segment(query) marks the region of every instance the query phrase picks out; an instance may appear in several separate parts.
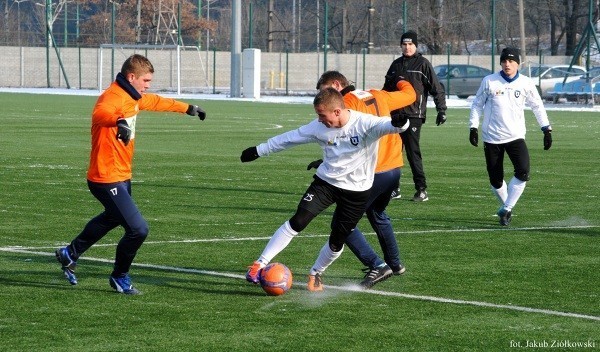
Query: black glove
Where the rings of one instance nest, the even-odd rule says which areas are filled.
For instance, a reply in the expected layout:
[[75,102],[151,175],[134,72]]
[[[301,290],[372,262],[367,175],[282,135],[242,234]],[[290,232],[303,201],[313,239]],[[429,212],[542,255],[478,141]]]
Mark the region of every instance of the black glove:
[[308,170],[313,169],[311,168],[317,169],[323,161],[322,159],[317,159],[319,160],[312,161],[312,162],[308,164],[307,169]]
[[438,112],[436,120],[436,125],[438,126],[445,123],[447,118],[446,117],[445,112]]
[[547,129],[543,129],[544,136],[543,141],[544,146],[544,150],[547,150],[551,148],[552,144],[552,137],[551,132],[553,131],[549,128],[545,128]]
[[242,153],[240,158],[241,162],[250,162],[255,160],[260,157],[259,156],[257,150],[258,149],[254,146],[255,147],[250,147],[244,150]]
[[395,127],[399,128],[404,126],[407,122],[408,121],[408,117],[406,115],[394,114],[391,117],[391,124]]
[[205,120],[206,116],[206,112],[198,106],[196,105],[189,105],[189,106],[186,113],[191,116],[198,116],[200,120]]
[[478,129],[476,128],[470,128],[470,131],[469,140],[472,145],[476,147],[478,146]]
[[131,139],[132,131],[127,122],[125,119],[119,119],[117,122],[117,131],[116,138],[124,143],[126,147]]

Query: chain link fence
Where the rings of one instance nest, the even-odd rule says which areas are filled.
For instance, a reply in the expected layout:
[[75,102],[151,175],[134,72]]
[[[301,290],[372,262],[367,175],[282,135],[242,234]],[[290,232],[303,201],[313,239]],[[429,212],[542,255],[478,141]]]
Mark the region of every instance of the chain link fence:
[[[135,53],[147,56],[153,64],[155,69],[151,90],[159,92],[204,93],[225,93],[229,92],[231,73],[231,53],[220,51],[204,51],[191,47],[181,47],[179,54],[175,48],[114,48],[68,48],[22,47],[0,46],[0,60],[3,74],[0,78],[0,87],[41,88],[63,88],[96,90],[101,91],[111,83],[126,58]],[[263,53],[261,55],[261,94],[268,95],[314,95],[317,80],[325,70],[339,70],[359,88],[382,88],[385,74],[392,61],[400,55],[381,54],[295,53]],[[434,66],[448,64],[471,64],[496,71],[500,69],[498,56],[493,59],[489,56],[465,56],[425,55]],[[541,64],[569,64],[572,58],[568,56],[543,56]],[[539,57],[529,55],[527,64],[539,65]]]

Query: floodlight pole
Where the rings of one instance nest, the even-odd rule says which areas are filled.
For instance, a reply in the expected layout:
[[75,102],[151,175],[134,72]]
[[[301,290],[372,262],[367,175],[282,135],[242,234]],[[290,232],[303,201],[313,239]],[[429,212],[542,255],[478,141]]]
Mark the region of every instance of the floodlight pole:
[[231,63],[230,86],[230,97],[241,97],[241,22],[241,0],[232,0],[232,16],[231,21],[232,25],[231,38]]
[[324,72],[327,71],[327,63],[328,43],[328,3],[326,2],[325,1],[324,8],[324,52],[323,50],[324,56],[324,62],[323,66]]
[[115,3],[111,1],[111,43],[113,46],[111,49],[111,77],[115,77],[114,73],[115,57],[115,52],[114,48],[115,40]]
[[406,33],[407,29],[407,9],[406,0],[403,0],[402,8],[402,12],[403,16],[402,15],[403,21],[403,33]]
[[50,35],[51,37],[51,26],[50,22],[51,18],[51,0],[46,0],[45,4],[46,26],[46,57],[47,79],[47,87],[50,88],[50,52],[49,47],[51,44]]
[[520,30],[521,44],[521,64],[525,64],[527,60],[526,53],[526,41],[525,32],[524,13],[524,9],[523,0],[519,0],[519,12]]
[[492,0],[491,5],[491,71],[494,72],[495,70],[495,24],[496,26],[495,20],[496,22],[495,15],[495,0]]

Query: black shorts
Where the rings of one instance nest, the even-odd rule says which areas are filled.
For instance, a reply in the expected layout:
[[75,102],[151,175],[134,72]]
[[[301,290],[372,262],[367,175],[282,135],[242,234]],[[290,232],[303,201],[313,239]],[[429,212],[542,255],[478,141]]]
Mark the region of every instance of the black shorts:
[[331,225],[330,242],[340,246],[344,243],[346,238],[356,226],[365,211],[370,194],[370,189],[366,191],[352,191],[339,188],[332,185],[314,175],[314,180],[309,187],[303,196],[298,206],[298,212],[309,212],[313,218],[335,202],[336,206]]
[[521,181],[529,181],[530,165],[530,158],[527,146],[524,139],[516,139],[518,140],[503,144],[498,144],[484,143],[484,150],[486,161],[486,163],[490,184],[496,188],[500,188],[504,177],[504,154],[506,153],[513,164],[514,172],[514,176]]

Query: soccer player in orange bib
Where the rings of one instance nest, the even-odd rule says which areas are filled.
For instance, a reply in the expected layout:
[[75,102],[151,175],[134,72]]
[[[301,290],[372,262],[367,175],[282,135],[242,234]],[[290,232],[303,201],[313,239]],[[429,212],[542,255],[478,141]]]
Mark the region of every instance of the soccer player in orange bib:
[[207,115],[200,107],[146,92],[153,78],[154,68],[150,61],[142,55],[134,54],[125,61],[115,80],[98,98],[92,113],[90,162],[87,174],[88,187],[92,194],[104,206],[104,211],[89,221],[78,236],[73,239],[69,245],[56,250],[55,254],[66,278],[73,285],[77,285],[77,280],[74,271],[78,259],[94,244],[119,225],[126,231],[117,246],[114,267],[109,279],[109,285],[119,293],[128,294],[141,293],[133,286],[128,272],[138,250],[148,235],[149,227],[133,200],[131,192],[132,162],[135,144],[136,130],[136,121],[140,110],[186,113],[204,120]]

